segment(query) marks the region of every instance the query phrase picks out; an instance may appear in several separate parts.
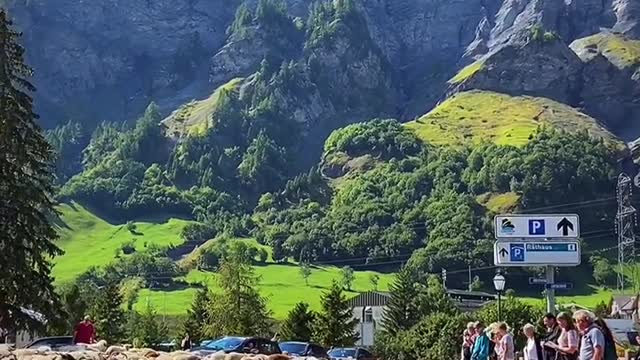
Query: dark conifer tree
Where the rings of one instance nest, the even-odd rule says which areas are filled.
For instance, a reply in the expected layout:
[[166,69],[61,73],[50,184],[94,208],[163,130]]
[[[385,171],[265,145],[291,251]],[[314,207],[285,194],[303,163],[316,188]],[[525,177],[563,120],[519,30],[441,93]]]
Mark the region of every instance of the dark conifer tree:
[[300,341],[310,341],[312,334],[312,325],[315,319],[315,313],[309,309],[309,304],[302,302],[296,304],[294,308],[290,311],[281,327],[280,333],[281,339]]
[[397,274],[393,283],[390,287],[391,298],[384,313],[383,322],[384,331],[394,336],[398,331],[408,330],[420,319],[416,316],[417,312],[416,298],[418,294],[418,290],[416,287],[416,277],[414,271],[410,268],[405,266]]
[[108,281],[105,286],[101,289],[101,293],[93,307],[90,311],[92,318],[95,322],[97,335],[100,339],[104,339],[109,343],[116,343],[123,340],[125,333],[125,315],[122,306],[123,303],[119,288],[118,283],[114,281]]
[[343,293],[342,286],[338,283],[335,280],[329,292],[325,293],[321,300],[322,310],[318,315],[314,327],[314,340],[319,343],[325,346],[352,346],[358,338],[355,328],[358,320],[352,318],[352,309]]
[[209,299],[208,289],[199,290],[194,299],[190,311],[188,309],[187,318],[183,324],[183,334],[189,334],[191,341],[197,344],[203,339],[203,331],[206,321],[207,306]]
[[52,168],[53,152],[36,122],[37,116],[33,111],[33,103],[30,95],[35,89],[28,80],[33,71],[24,62],[24,48],[18,44],[19,34],[12,29],[12,24],[5,10],[0,9],[0,260],[2,270],[0,274],[0,328],[36,328],[41,324],[22,309],[34,310],[50,318],[60,306],[52,285],[50,258],[62,253],[54,243],[56,235],[52,219],[56,216],[51,195],[53,183]]

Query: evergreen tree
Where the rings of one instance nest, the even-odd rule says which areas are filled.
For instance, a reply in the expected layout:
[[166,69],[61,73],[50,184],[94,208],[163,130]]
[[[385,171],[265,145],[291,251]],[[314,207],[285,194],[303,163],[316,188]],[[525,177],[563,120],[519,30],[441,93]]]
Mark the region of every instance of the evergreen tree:
[[53,288],[51,274],[51,258],[63,252],[53,243],[57,236],[51,220],[56,214],[51,194],[53,185],[52,167],[53,151],[36,122],[37,116],[33,111],[31,94],[36,89],[27,81],[33,72],[24,62],[24,49],[18,42],[19,34],[12,29],[12,23],[4,9],[0,9],[0,194],[0,263],[2,267],[0,274],[0,327],[5,329],[36,328],[43,325],[21,310],[26,308],[40,313],[52,319],[60,307],[58,297]]
[[334,281],[330,291],[324,294],[321,300],[322,310],[318,315],[314,327],[314,340],[326,346],[352,346],[358,338],[358,334],[354,331],[358,320],[352,318],[352,310],[346,298],[343,293],[342,286]]
[[203,338],[203,330],[206,323],[206,318],[207,306],[209,299],[208,289],[201,289],[196,295],[189,311],[188,309],[187,318],[183,324],[183,334],[189,334],[191,339],[195,343],[199,343]]
[[166,336],[167,330],[166,324],[158,320],[157,312],[153,306],[148,301],[144,312],[133,318],[137,318],[137,324],[135,323],[131,324],[131,328],[132,332],[129,336],[138,341],[143,347],[154,347],[161,343]]
[[295,306],[288,314],[280,329],[280,334],[283,339],[299,341],[310,341],[312,336],[312,326],[316,316],[314,312],[309,309],[309,305],[303,302],[299,302]]
[[387,310],[384,313],[382,322],[385,332],[393,336],[398,332],[407,330],[413,326],[419,319],[417,317],[417,307],[415,303],[415,299],[418,293],[416,286],[416,278],[415,274],[411,268],[405,266],[396,274],[394,282],[390,287],[390,293],[391,297],[387,306]]
[[260,278],[255,275],[252,267],[241,258],[231,257],[222,261],[218,271],[218,282],[221,292],[217,293],[211,293],[206,312],[206,325],[204,329],[204,335],[213,338],[228,334],[244,334],[267,335],[269,328],[268,320],[271,314],[266,307],[266,299],[259,294],[257,287]]
[[101,290],[101,294],[94,305],[90,312],[92,318],[96,324],[96,328],[97,336],[105,340],[109,343],[115,343],[121,341],[124,335],[124,330],[123,326],[125,319],[125,315],[122,306],[122,297],[119,288],[118,283],[114,281],[108,281]]
[[86,313],[87,309],[87,304],[83,298],[79,286],[75,283],[70,285],[62,287],[60,290],[60,295],[63,307],[64,332],[65,333],[71,333],[78,322],[80,322]]
[[422,286],[419,291],[416,301],[418,309],[417,314],[421,317],[427,316],[436,313],[441,313],[448,314],[452,316],[457,315],[459,311],[448,295],[440,279],[435,275],[430,275],[427,280],[427,286]]

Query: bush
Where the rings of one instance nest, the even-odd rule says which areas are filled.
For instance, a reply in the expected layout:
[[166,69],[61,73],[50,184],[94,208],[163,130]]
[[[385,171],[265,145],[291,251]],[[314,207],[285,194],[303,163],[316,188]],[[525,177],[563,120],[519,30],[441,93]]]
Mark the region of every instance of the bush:
[[137,225],[132,221],[128,221],[126,224],[126,227],[129,232],[134,233],[135,233],[137,229]]
[[121,245],[120,249],[124,255],[129,255],[135,252],[136,251],[135,244],[136,239],[132,239],[132,240],[126,242]]
[[258,251],[258,261],[261,263],[266,263],[268,258],[268,254],[266,250],[263,248],[259,248]]

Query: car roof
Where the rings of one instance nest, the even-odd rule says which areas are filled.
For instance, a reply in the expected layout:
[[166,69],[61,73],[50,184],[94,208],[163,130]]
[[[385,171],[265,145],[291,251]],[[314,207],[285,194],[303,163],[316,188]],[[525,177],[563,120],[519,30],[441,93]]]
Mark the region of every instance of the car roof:
[[296,344],[303,345],[312,344],[308,342],[294,341],[281,341],[283,342],[279,342],[279,344]]
[[71,339],[74,337],[70,336],[52,336],[50,337],[44,337],[35,339],[36,341],[39,340],[59,339]]

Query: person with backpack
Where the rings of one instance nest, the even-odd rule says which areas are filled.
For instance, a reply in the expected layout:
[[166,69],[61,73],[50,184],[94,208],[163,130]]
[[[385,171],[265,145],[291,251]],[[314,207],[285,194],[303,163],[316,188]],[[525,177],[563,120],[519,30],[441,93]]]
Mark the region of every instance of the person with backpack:
[[579,360],[605,360],[604,354],[605,352],[605,340],[604,335],[600,328],[594,323],[595,319],[594,315],[588,311],[584,310],[579,310],[574,313],[574,318],[578,328],[582,334],[582,336],[579,353]]

